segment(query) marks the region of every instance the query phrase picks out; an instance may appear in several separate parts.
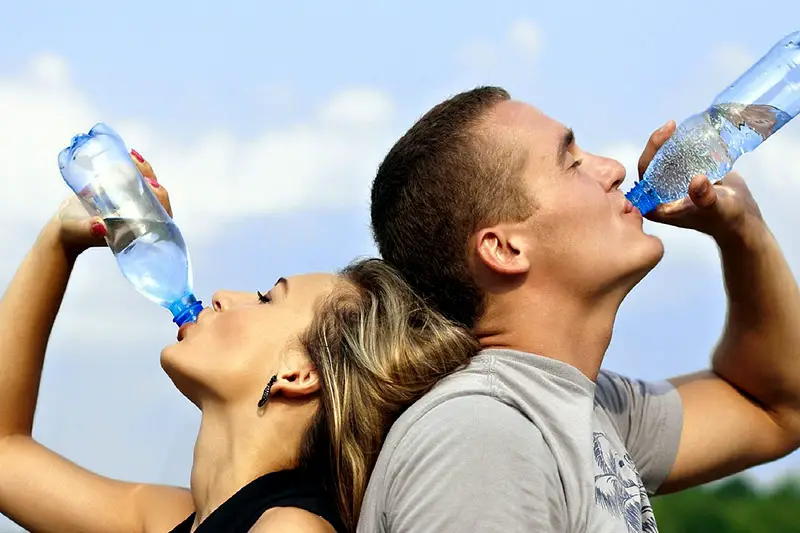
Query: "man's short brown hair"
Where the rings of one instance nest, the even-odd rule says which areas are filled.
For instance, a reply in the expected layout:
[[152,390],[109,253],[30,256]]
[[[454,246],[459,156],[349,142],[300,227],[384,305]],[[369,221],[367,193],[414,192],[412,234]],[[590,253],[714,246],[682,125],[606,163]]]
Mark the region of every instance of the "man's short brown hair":
[[520,221],[530,216],[531,202],[525,193],[519,176],[525,158],[521,151],[503,144],[482,126],[493,107],[511,98],[509,93],[500,87],[481,87],[455,95],[434,107],[413,125],[391,149],[380,166],[372,186],[371,201],[371,220],[374,237],[382,257],[400,270],[421,297],[451,320],[472,328],[483,311],[484,298],[469,269],[467,247],[470,236],[481,227],[507,221]]

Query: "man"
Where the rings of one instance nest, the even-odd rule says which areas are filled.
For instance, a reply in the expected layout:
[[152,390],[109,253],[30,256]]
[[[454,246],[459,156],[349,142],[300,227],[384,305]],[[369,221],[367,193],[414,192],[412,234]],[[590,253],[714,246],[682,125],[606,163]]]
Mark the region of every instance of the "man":
[[[618,162],[582,151],[567,128],[498,88],[486,87],[462,93],[433,108],[396,143],[380,166],[372,190],[372,226],[381,254],[402,271],[423,297],[450,318],[473,329],[484,349],[466,369],[446,378],[395,423],[380,454],[363,505],[359,531],[400,533],[453,532],[657,532],[648,497],[704,483],[783,456],[800,446],[800,300],[798,285],[743,180],[733,173],[713,187],[704,176],[693,179],[686,199],[659,208],[651,217],[659,222],[698,230],[714,238],[721,252],[729,301],[728,321],[709,370],[659,383],[645,383],[600,370],[623,297],[662,259],[662,242],[642,231],[643,219],[619,190],[626,172]],[[671,121],[652,136],[639,162],[640,174],[676,127]],[[654,343],[663,331],[653,328]]]

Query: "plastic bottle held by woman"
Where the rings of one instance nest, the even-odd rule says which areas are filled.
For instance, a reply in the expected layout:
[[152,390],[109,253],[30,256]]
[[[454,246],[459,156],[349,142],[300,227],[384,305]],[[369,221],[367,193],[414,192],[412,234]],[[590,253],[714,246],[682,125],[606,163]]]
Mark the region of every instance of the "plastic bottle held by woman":
[[788,35],[775,44],[769,52],[752,66],[731,85],[716,97],[708,109],[683,121],[672,136],[658,151],[639,182],[627,193],[627,197],[644,215],[659,205],[686,197],[691,180],[698,174],[706,175],[713,184],[731,171],[736,160],[743,154],[754,150],[800,112],[800,31]]
[[178,326],[197,319],[203,304],[193,295],[191,261],[181,232],[145,182],[139,171],[130,159],[129,152],[120,136],[111,127],[99,122],[87,133],[74,136],[69,146],[60,152],[58,159],[61,175],[91,216],[101,217],[107,228],[106,240],[124,276],[141,294],[169,310]]

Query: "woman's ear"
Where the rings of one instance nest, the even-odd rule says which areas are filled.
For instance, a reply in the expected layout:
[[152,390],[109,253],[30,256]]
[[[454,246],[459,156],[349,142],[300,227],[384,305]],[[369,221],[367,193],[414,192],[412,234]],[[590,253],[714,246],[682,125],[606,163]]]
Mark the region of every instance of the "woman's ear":
[[320,390],[320,384],[319,375],[315,367],[310,363],[294,368],[286,369],[277,375],[277,380],[272,388],[273,394],[279,394],[287,398],[296,399],[312,395]]

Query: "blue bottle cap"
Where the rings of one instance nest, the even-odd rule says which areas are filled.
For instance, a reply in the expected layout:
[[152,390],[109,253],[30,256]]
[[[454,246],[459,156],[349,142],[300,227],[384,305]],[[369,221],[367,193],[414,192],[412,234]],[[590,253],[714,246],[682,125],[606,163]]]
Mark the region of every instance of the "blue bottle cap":
[[194,295],[190,293],[168,306],[169,311],[173,314],[173,322],[179,327],[188,322],[195,322],[203,309],[202,302],[196,299]]
[[203,306],[201,301],[197,301],[176,315],[172,321],[179,327],[188,322],[196,322],[199,315],[203,310]]
[[626,194],[626,198],[644,215],[656,208],[660,203],[658,195],[646,181],[640,181]]

